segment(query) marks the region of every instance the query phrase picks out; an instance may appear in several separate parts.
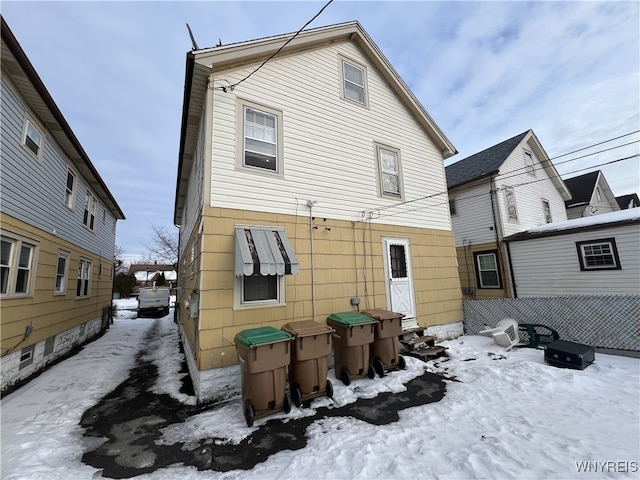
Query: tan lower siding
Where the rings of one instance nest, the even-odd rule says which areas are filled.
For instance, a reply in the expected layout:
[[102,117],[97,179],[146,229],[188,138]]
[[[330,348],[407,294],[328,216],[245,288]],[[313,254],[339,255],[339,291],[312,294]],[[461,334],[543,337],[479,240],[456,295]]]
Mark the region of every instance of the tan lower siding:
[[[475,293],[465,293],[463,298],[503,298],[512,296],[511,289],[512,291],[506,250],[502,245],[499,251],[494,243],[488,243],[456,248],[458,261],[460,282],[463,289],[468,288],[475,289]],[[474,261],[474,252],[495,251],[497,249],[499,253],[500,273],[502,288],[498,289],[486,288],[479,288]]]
[[[112,282],[111,271],[113,264],[111,259],[103,258],[62,240],[58,237],[42,231],[5,214],[0,214],[0,223],[4,231],[38,242],[38,264],[32,271],[35,276],[34,295],[22,298],[3,298],[0,305],[2,348],[3,353],[17,345],[20,349],[44,340],[49,337],[69,330],[102,315],[102,309],[111,304]],[[75,299],[77,269],[79,256],[93,261],[93,269],[91,283],[91,296],[84,299]],[[61,249],[70,254],[67,275],[67,291],[61,295],[54,295],[55,278],[58,254]],[[22,341],[27,325],[33,328],[31,335]],[[101,261],[103,265],[103,275],[98,278],[98,269]]]
[[[235,334],[244,329],[267,325],[279,328],[288,322],[313,319],[310,228],[309,218],[214,208],[204,208],[203,238],[199,272],[192,278],[186,275],[182,303],[195,288],[200,292],[200,311],[198,320],[188,318],[183,307],[181,313],[185,334],[195,353],[198,369],[203,370],[237,363],[237,356],[234,341]],[[315,320],[323,323],[328,315],[335,312],[353,310],[349,300],[355,296],[361,297],[360,309],[387,308],[386,280],[384,270],[383,237],[409,238],[418,324],[424,327],[462,321],[463,315],[456,255],[452,233],[447,231],[358,223],[320,218],[315,218],[314,238],[315,290]],[[300,274],[286,276],[286,306],[234,311],[234,227],[241,224],[283,226],[300,262]],[[199,242],[196,237],[189,242]]]

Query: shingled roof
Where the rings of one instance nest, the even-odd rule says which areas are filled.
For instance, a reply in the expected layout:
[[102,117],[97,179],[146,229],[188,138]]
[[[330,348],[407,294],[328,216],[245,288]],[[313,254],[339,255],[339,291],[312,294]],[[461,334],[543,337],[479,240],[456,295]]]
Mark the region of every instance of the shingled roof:
[[530,130],[527,131],[502,142],[448,166],[445,170],[447,179],[447,186],[449,189],[487,176],[499,173],[500,167],[511,153],[520,143]]
[[[631,193],[633,194],[629,194],[616,197],[616,200],[621,210],[630,208],[634,208],[640,206],[640,199],[636,193]],[[633,204],[630,203],[633,201]]]
[[571,193],[572,196],[571,200],[565,201],[565,207],[567,208],[578,205],[584,204],[588,204],[591,200],[600,172],[599,170],[563,180]]

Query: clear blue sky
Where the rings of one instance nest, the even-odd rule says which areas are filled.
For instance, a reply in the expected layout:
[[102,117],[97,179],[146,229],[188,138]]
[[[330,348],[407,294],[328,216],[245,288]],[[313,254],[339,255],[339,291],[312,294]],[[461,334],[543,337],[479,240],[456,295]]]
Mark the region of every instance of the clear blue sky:
[[[309,28],[354,20],[361,23],[460,153],[445,163],[449,164],[533,128],[550,158],[640,129],[640,19],[638,2],[453,2],[351,2],[335,0]],[[153,225],[172,230],[186,52],[192,47],[185,23],[189,23],[200,48],[298,31],[327,1],[279,2],[210,1],[206,2],[37,2],[4,0],[1,12],[84,148],[128,218],[119,224],[116,242],[128,256],[145,255]],[[639,153],[638,133],[594,149],[601,149],[636,141],[631,145],[561,164],[577,155],[557,159],[557,169],[565,179],[600,168],[616,196],[640,191],[640,162],[637,158],[597,167],[607,162]]]

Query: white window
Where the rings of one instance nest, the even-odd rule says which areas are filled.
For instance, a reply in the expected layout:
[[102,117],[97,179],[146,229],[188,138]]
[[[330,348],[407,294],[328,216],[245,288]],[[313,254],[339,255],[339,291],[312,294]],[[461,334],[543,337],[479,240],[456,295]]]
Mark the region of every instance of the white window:
[[534,160],[533,155],[529,152],[525,151],[524,153],[525,167],[527,173],[533,176],[535,176],[535,171]]
[[33,283],[35,260],[37,249],[36,244],[17,238],[2,236],[1,240],[0,279],[0,293],[4,296],[26,296],[33,294]]
[[278,155],[277,157],[278,146],[277,141],[278,137],[277,118],[275,115],[246,106],[244,108],[244,161],[243,165],[247,167],[254,167],[277,172],[278,170]]
[[103,266],[102,262],[99,262],[98,277],[101,278],[103,273]]
[[602,270],[617,270],[621,268],[615,240],[614,238],[601,239],[581,242],[576,242],[581,271]]
[[451,198],[450,200],[449,198],[449,207],[451,216],[456,216],[457,214],[457,205],[456,200],[455,198]]
[[55,294],[62,294],[66,292],[68,273],[68,269],[69,253],[65,252],[59,252],[58,256],[56,273],[56,277],[54,291]]
[[43,135],[41,132],[31,120],[25,118],[24,130],[22,140],[23,145],[34,155],[40,159],[42,145]]
[[545,220],[546,223],[552,223],[552,218],[550,205],[549,201],[543,199],[542,201],[543,213]]
[[380,191],[380,196],[387,196],[397,198],[402,198],[402,180],[400,158],[400,154],[399,150],[379,145],[377,145],[378,164]]
[[83,220],[83,224],[93,232],[95,228],[95,221],[97,204],[97,200],[89,190],[87,190],[86,195],[87,195],[85,205]]
[[341,59],[342,93],[343,97],[363,105],[367,105],[366,71],[366,69],[358,65],[354,62],[345,59]]
[[490,251],[488,252],[480,252],[474,253],[477,271],[476,270],[479,288],[501,288],[497,257],[497,251]]
[[73,209],[75,196],[76,180],[76,176],[71,170],[67,170],[67,177],[65,191],[65,204],[68,208]]
[[505,187],[504,191],[505,201],[507,207],[508,219],[516,221],[518,220],[518,216],[514,189],[511,187]]
[[600,189],[597,185],[595,189],[596,197],[598,202],[602,202],[602,198],[601,194]]
[[77,281],[76,290],[76,297],[81,298],[89,297],[90,295],[92,262],[84,259],[80,259],[78,263]]

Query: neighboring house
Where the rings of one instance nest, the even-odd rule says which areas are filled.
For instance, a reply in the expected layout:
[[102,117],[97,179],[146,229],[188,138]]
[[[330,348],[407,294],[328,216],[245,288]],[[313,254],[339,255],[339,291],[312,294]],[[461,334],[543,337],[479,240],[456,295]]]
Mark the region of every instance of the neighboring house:
[[150,287],[155,285],[158,278],[163,274],[166,282],[166,286],[172,289],[172,294],[175,294],[175,289],[177,285],[177,278],[176,265],[169,265],[153,263],[154,264],[131,264],[128,273],[134,275],[136,279],[136,290],[133,294],[137,294],[138,289],[144,287]]
[[604,295],[639,294],[640,287],[640,207],[546,225],[512,235],[505,239],[509,248],[518,297],[540,297],[564,295]]
[[2,17],[1,86],[0,215],[1,253],[0,302],[2,365],[2,391],[26,379],[75,346],[90,340],[108,326],[113,281],[116,221],[126,218],[77,139],[6,23]]
[[565,202],[568,219],[579,218],[607,213],[620,210],[618,203],[605,178],[602,172],[598,170],[580,176],[564,179],[564,181],[571,193],[571,199]]
[[640,207],[640,199],[636,193],[631,193],[633,194],[624,195],[616,197],[616,200],[620,209],[621,210],[633,208]]
[[289,322],[312,319],[323,324],[330,313],[381,308],[404,313],[406,326],[421,326],[438,335],[461,334],[463,314],[454,243],[447,206],[443,160],[457,152],[361,26],[356,21],[303,31],[273,58],[263,63],[291,38],[290,34],[188,52],[174,220],[180,229],[179,296],[179,324],[194,385],[200,400],[220,393],[206,383],[215,376],[214,368],[237,363],[235,335],[244,329],[267,325],[280,327]]
[[457,253],[461,284],[465,297],[476,298],[511,297],[514,293],[507,252],[503,240],[507,236],[540,225],[567,220],[564,202],[570,198],[569,192],[533,131],[529,130],[446,167],[450,209]]

